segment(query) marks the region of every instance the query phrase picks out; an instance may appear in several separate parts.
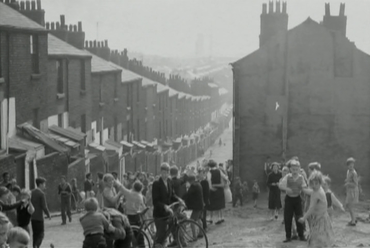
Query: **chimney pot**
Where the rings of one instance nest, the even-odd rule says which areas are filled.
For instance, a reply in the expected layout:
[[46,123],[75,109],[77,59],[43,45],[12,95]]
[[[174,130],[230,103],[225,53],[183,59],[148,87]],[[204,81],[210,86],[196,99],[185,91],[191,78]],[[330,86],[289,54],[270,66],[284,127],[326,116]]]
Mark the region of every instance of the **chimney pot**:
[[330,3],[325,3],[325,16],[330,16]]
[[10,4],[10,0],[5,0],[6,5],[7,4]]
[[288,3],[284,2],[282,8],[282,13],[286,14],[287,12],[287,4]]
[[105,47],[108,47],[108,40],[105,40]]
[[36,3],[37,1],[37,10],[41,10],[41,0],[37,0]]
[[31,3],[32,10],[36,10],[36,3],[37,2],[33,1]]
[[20,8],[21,10],[25,10],[25,3],[26,2],[22,1],[20,3]]
[[73,27],[73,31],[76,32],[77,32],[78,28],[77,29],[77,25],[74,25]]
[[87,41],[85,41],[85,48],[88,48],[89,46],[89,42]]
[[59,30],[60,28],[60,23],[58,22],[56,22],[56,30]]
[[30,10],[30,1],[28,0],[26,2],[26,10]]
[[262,14],[267,14],[267,5],[265,2],[262,6]]
[[276,4],[276,13],[280,13],[280,1],[277,1]]
[[78,22],[78,32],[83,32],[82,27],[82,22],[80,22],[82,21]]
[[99,40],[97,43],[97,47],[100,48],[101,47],[100,44],[101,44]]
[[51,22],[51,30],[55,30],[55,23],[53,22]]
[[69,31],[72,32],[73,32],[73,25],[71,23],[69,26]]
[[89,41],[89,47],[92,48],[93,48],[93,41]]
[[273,7],[273,3],[271,0],[269,3],[269,13],[273,13],[274,12]]
[[64,15],[60,15],[60,24],[62,28],[64,27],[65,23],[65,16]]
[[340,16],[344,16],[345,14],[345,5],[346,4],[342,3],[340,5],[340,10],[339,14]]
[[50,27],[50,23],[48,21],[46,24],[46,29],[48,29],[49,31]]
[[97,46],[97,41],[95,39],[93,42],[93,47],[96,48]]

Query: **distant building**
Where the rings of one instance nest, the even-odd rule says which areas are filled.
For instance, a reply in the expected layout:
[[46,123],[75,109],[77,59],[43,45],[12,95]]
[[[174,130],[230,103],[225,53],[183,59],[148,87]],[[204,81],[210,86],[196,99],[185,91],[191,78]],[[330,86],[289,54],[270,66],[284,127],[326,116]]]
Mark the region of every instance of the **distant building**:
[[[283,156],[287,159],[293,156],[298,156],[304,169],[309,162],[316,161],[322,163],[324,172],[332,177],[333,183],[342,184],[347,170],[345,162],[348,157],[355,157],[358,162],[356,168],[360,175],[370,175],[369,159],[370,141],[370,96],[370,56],[359,49],[346,36],[346,24],[347,18],[344,13],[344,4],[340,4],[340,12],[338,16],[330,16],[330,7],[327,3],[323,22],[319,23],[309,18],[291,30],[287,30],[288,20],[285,3],[281,11],[279,1],[274,12],[272,2],[267,13],[267,4],[263,5],[261,20],[260,48],[254,52],[232,64],[234,80],[234,114],[235,122],[234,145],[234,160],[235,168],[242,178],[250,181],[255,179],[265,184],[263,166],[266,156],[270,156],[272,160],[280,161]],[[364,180],[369,180],[370,176],[364,176]]]

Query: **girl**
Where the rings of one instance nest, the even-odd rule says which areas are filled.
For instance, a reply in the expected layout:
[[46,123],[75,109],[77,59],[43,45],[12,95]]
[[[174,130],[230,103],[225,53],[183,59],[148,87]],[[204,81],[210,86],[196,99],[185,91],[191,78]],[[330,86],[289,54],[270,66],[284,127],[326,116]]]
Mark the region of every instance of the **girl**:
[[211,212],[211,220],[213,216],[213,212],[218,215],[219,219],[218,220],[215,224],[220,224],[224,222],[223,218],[222,217],[222,212],[224,208],[225,210],[225,197],[224,188],[223,173],[217,168],[217,164],[214,160],[210,160],[208,164],[209,170],[208,179],[210,187],[210,196],[209,194],[210,203],[207,210]]
[[314,171],[309,178],[309,184],[312,190],[311,195],[310,205],[308,211],[298,221],[303,224],[308,219],[310,219],[310,235],[308,239],[308,247],[331,247],[333,244],[333,237],[334,235],[331,220],[328,213],[327,208],[327,202],[326,198],[325,193],[322,187],[323,180],[321,172],[317,171]]
[[72,194],[72,198],[71,196],[73,210],[77,210],[75,211],[79,212],[79,205],[80,201],[79,197],[80,197],[79,191],[77,185],[77,179],[75,178],[74,177],[71,181]]
[[359,199],[358,177],[357,173],[354,168],[355,163],[355,159],[351,158],[347,158],[347,168],[348,166],[347,176],[345,181],[346,195],[346,199],[345,203],[347,207],[351,217],[351,221],[346,225],[351,226],[356,226],[357,221],[356,220],[356,216],[354,210],[354,205],[358,203]]
[[252,190],[253,194],[254,208],[257,208],[257,204],[258,198],[260,191],[259,185],[258,184],[256,180],[254,180],[254,182]]
[[4,213],[0,212],[0,248],[7,248],[9,247],[6,242],[7,242],[7,236],[10,229],[12,225],[11,224],[9,220]]
[[268,207],[271,212],[271,220],[278,219],[278,214],[279,208],[280,210],[282,206],[281,201],[281,194],[280,190],[278,186],[279,182],[282,177],[281,173],[279,171],[279,164],[275,162],[273,163],[272,164],[272,171],[268,176],[268,178],[267,183],[269,188],[269,192]]
[[97,194],[97,198],[99,206],[100,209],[104,208],[103,197],[103,193],[105,186],[103,179],[103,173],[99,172],[97,173],[98,179],[97,183],[98,187]]
[[332,191],[330,189],[331,179],[327,176],[323,176],[323,182],[322,186],[325,192],[328,205],[327,204],[328,210],[329,215],[331,218],[333,210],[333,206],[335,206],[337,207],[344,212],[345,212],[345,210],[342,204],[336,197]]

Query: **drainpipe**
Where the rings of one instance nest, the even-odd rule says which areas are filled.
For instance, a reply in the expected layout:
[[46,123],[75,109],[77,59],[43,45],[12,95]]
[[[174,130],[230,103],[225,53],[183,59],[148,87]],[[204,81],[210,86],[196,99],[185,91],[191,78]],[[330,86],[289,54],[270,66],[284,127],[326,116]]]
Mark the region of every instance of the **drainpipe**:
[[6,152],[8,155],[9,151],[9,146],[8,142],[10,119],[10,101],[9,103],[10,97],[10,36],[9,32],[5,32],[6,36],[7,50],[7,70],[6,85],[6,89],[7,107],[7,121],[6,140]]

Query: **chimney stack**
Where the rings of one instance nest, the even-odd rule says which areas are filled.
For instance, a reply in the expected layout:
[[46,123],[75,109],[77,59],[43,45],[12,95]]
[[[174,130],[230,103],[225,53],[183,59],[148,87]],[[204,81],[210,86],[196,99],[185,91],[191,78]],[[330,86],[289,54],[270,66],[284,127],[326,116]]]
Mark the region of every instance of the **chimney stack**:
[[41,2],[42,1],[38,0],[37,1],[33,0],[31,2],[29,0],[25,1],[19,1],[19,12],[26,16],[37,23],[42,26],[45,26],[45,12],[41,7]]
[[337,16],[332,16],[330,13],[330,4],[326,2],[325,7],[325,13],[322,24],[329,30],[343,35],[346,36],[346,32],[347,16],[345,16],[345,4],[341,2],[340,6],[339,15]]
[[330,3],[325,3],[325,16],[330,16]]
[[276,13],[280,13],[280,1],[277,1],[276,4]]
[[342,3],[340,5],[340,10],[339,14],[340,16],[344,16],[345,14],[345,5],[346,4]]

